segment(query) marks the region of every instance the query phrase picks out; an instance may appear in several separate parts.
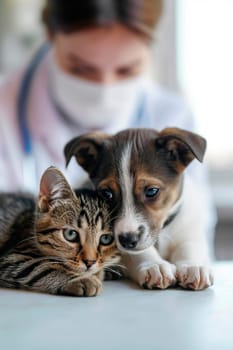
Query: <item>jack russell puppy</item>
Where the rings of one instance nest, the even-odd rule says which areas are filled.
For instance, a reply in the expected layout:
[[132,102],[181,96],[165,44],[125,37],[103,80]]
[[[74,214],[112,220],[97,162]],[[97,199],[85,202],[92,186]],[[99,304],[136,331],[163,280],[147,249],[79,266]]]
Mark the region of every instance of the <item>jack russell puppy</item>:
[[121,252],[130,277],[145,288],[151,289],[158,288],[163,289],[176,284],[188,289],[199,290],[209,287],[213,284],[213,275],[208,266],[208,247],[204,230],[205,214],[202,207],[201,191],[196,184],[192,182],[184,170],[194,158],[202,163],[206,147],[206,140],[199,135],[177,128],[166,128],[160,132],[152,129],[130,129],[122,131],[113,136],[101,133],[87,133],[70,141],[64,149],[67,166],[73,155],[78,163],[88,174],[95,187],[106,200],[110,202],[117,215],[114,227],[114,233],[118,247]]

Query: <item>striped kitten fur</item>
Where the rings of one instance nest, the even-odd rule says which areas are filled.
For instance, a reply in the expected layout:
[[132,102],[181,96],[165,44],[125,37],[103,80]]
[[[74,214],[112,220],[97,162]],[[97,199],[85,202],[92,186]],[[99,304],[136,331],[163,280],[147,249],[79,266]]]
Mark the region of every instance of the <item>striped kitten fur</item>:
[[25,289],[54,294],[80,296],[94,296],[100,293],[102,285],[103,272],[105,268],[118,262],[120,258],[113,236],[109,211],[106,204],[93,190],[81,190],[73,192],[62,173],[54,167],[47,169],[41,179],[39,196],[36,202],[28,195],[0,194],[0,287]]

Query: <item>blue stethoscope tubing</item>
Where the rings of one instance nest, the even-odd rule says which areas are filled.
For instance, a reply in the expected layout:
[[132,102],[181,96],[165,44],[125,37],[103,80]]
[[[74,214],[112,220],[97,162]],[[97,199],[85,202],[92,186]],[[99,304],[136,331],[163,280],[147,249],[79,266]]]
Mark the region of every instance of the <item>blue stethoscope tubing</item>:
[[17,103],[17,114],[22,142],[24,154],[28,155],[32,153],[32,142],[28,125],[27,111],[28,105],[28,98],[29,100],[31,86],[37,69],[45,56],[48,52],[50,48],[50,44],[45,42],[36,53],[28,67],[25,72],[20,86],[19,91]]
[[36,53],[28,67],[25,72],[20,85],[17,103],[16,109],[18,118],[19,128],[23,150],[23,155],[22,164],[24,189],[33,193],[38,190],[37,186],[38,186],[36,179],[37,169],[35,159],[33,153],[33,146],[29,128],[28,125],[28,115],[27,111],[28,105],[28,100],[30,96],[30,91],[35,74],[40,64],[47,53],[50,47],[48,43],[42,45]]

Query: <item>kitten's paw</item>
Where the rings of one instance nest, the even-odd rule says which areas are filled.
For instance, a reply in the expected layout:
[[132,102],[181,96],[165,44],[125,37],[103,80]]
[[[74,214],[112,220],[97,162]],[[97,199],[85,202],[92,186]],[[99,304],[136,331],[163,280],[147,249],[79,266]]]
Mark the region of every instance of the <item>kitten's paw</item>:
[[69,293],[71,293],[73,295],[81,297],[90,297],[99,295],[102,289],[102,283],[100,279],[98,277],[94,276],[89,276],[91,277],[81,279],[74,282],[69,286]]
[[162,262],[164,263],[153,265],[152,267],[144,269],[140,269],[139,272],[138,279],[139,285],[140,285],[146,289],[165,289],[175,284],[176,283],[176,279],[175,275],[176,273],[176,266],[167,262]]
[[197,266],[181,265],[177,267],[177,273],[176,273],[178,284],[182,287],[186,289],[197,290],[201,290],[210,287],[214,282],[214,278],[212,270],[210,268],[203,266]]

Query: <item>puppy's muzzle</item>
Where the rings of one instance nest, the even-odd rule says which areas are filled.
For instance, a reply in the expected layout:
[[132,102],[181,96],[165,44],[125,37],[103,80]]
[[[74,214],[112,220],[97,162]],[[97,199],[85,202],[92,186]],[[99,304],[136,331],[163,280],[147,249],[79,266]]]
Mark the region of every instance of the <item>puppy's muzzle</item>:
[[136,248],[137,245],[140,239],[140,234],[132,233],[133,232],[128,232],[126,233],[121,233],[118,238],[119,240],[119,242],[124,249],[132,249]]

